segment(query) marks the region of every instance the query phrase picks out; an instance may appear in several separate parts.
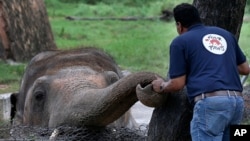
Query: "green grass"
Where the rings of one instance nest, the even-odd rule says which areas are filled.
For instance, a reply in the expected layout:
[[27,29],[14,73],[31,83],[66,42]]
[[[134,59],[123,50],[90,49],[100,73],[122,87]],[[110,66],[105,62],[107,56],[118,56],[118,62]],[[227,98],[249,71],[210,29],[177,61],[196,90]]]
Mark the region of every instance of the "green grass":
[[[60,3],[59,0],[45,0],[50,21],[56,43],[59,49],[68,49],[83,46],[90,46],[102,48],[107,52],[112,55],[119,65],[123,68],[133,72],[142,71],[149,71],[157,73],[165,77],[168,67],[169,58],[168,57],[169,50],[168,46],[172,40],[177,35],[174,23],[173,21],[169,22],[163,22],[158,20],[152,21],[114,21],[110,20],[102,21],[69,21],[64,18],[67,16],[90,17],[117,17],[134,16],[147,17],[160,15],[161,10],[167,8],[171,9],[175,4],[182,2],[190,2],[190,0],[179,0],[175,1],[167,0],[158,0],[139,6],[134,5],[131,3],[115,3],[108,5],[103,3],[96,5],[87,5],[83,3]],[[19,84],[25,65],[25,64],[17,66],[11,66],[0,62],[0,84],[9,84],[9,89],[0,89],[0,93],[17,91]],[[241,32],[239,43],[250,61],[250,53],[248,40],[250,39],[250,22],[244,22]]]
[[19,86],[20,79],[24,72],[25,64],[14,65],[10,65],[5,63],[1,61],[0,62],[0,93],[14,92],[18,90]]
[[[130,15],[145,16],[159,15],[161,10],[167,6],[171,7],[180,2],[164,1],[169,3],[169,4],[159,1],[140,7],[125,7],[124,5],[116,4],[111,6],[103,4],[96,5],[74,4],[67,8],[67,13],[58,9],[54,9],[53,12],[54,18],[50,19],[52,27],[58,47],[64,49],[68,49],[77,46],[93,46],[102,48],[112,55],[123,68],[132,71],[152,71],[164,76],[168,68],[168,46],[173,38],[177,35],[175,27],[173,22],[151,21],[126,22],[122,21],[68,21],[64,19],[67,16],[92,17],[122,17]],[[242,29],[242,34],[240,42],[239,42],[245,52],[246,52],[248,43],[246,38],[248,33],[247,30],[250,23],[244,23]],[[52,10],[48,10],[50,14]],[[71,8],[74,10],[69,10]],[[246,41],[241,41],[245,39]]]
[[[174,23],[167,23],[159,21],[143,21],[135,22],[113,21],[67,21],[63,23],[65,24],[60,24],[60,21],[51,21],[56,41],[59,48],[66,49],[72,48],[78,46],[93,46],[97,47],[102,48],[113,56],[118,63],[125,69],[128,69],[132,71],[138,71],[144,69],[152,70],[156,69],[159,74],[161,69],[166,69],[167,61],[168,57],[168,49],[167,44],[169,44],[175,33],[173,29]],[[163,57],[167,60],[160,60],[159,56]],[[71,28],[73,24],[74,28]]]
[[165,76],[168,59],[168,45],[175,35],[177,35],[172,22],[168,23],[156,20],[157,21],[140,21],[136,22],[132,21],[113,21],[109,20],[103,21],[71,21],[65,20],[65,16],[95,17],[118,17],[135,16],[144,17],[159,16],[162,9],[166,7],[166,2],[157,1],[157,2],[152,3],[138,7],[125,6],[118,3],[111,6],[103,4],[93,5],[87,5],[82,3],[78,4],[65,5],[65,9],[61,10],[62,5],[58,4],[50,5],[48,11],[52,28],[54,33],[57,46],[62,49],[68,49],[80,46],[92,46],[102,48],[113,56],[120,66],[131,71],[153,71]]
[[249,45],[250,33],[250,21],[247,21],[243,23],[241,30],[240,38],[239,39],[239,44],[242,49],[247,57],[248,57],[248,61],[250,65],[250,49]]

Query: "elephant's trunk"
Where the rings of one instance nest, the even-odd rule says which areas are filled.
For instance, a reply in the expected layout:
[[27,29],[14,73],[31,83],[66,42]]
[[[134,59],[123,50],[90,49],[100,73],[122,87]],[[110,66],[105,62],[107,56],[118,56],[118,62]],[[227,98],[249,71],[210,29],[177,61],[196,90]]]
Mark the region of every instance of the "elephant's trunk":
[[148,86],[142,87],[139,83],[136,88],[136,91],[137,97],[141,102],[142,103],[147,106],[152,107],[159,107],[163,105],[166,101],[167,97],[167,94],[159,94],[153,91],[152,88],[152,84],[146,85]]
[[88,119],[81,119],[83,120],[85,124],[92,125],[101,125],[105,126],[114,121],[124,114],[133,104],[138,101],[138,99],[136,93],[136,87],[139,83],[141,86],[145,86],[151,83],[151,81],[155,79],[156,74],[148,72],[140,72],[132,74],[122,78],[107,88],[98,90],[99,96],[98,101],[95,102],[99,105],[95,105],[96,108],[91,110],[88,115]]

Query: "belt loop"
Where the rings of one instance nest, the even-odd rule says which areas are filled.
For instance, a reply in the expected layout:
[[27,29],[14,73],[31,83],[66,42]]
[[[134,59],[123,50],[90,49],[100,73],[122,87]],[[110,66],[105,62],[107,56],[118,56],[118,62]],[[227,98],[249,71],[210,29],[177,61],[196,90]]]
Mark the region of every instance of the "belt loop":
[[229,90],[227,90],[228,96],[230,97],[231,96]]
[[203,97],[200,99],[204,99],[205,97],[205,96],[203,92],[201,96]]
[[236,92],[234,91],[233,91],[236,97],[238,96]]

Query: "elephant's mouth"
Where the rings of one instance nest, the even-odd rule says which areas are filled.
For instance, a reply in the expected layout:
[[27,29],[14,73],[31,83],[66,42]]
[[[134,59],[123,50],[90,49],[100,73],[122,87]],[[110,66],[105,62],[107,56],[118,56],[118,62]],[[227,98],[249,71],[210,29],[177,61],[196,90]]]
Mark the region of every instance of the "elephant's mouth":
[[166,101],[167,97],[167,94],[160,94],[153,91],[152,84],[143,84],[145,85],[138,84],[136,88],[136,91],[137,97],[141,102],[142,103],[147,106],[152,107],[159,107],[163,105]]

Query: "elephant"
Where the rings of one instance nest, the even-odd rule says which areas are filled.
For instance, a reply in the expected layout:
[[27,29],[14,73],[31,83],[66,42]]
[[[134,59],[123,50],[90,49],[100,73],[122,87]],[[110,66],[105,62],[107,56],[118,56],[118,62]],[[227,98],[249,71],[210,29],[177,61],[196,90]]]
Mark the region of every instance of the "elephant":
[[[143,103],[150,106],[160,106],[159,102],[151,102],[154,98],[158,101],[165,102],[161,99],[166,99],[165,97],[153,92],[150,86],[151,81],[158,77],[156,73],[150,72],[137,72],[126,75],[123,75],[122,70],[115,61],[112,56],[101,49],[93,47],[83,47],[81,48],[66,50],[54,50],[42,52],[33,57],[28,64],[23,75],[19,91],[11,96],[13,102],[12,104],[15,110],[13,116],[13,125],[21,125],[45,127],[52,128],[65,125],[72,126],[93,126],[104,127],[109,125],[120,126],[129,126],[129,121],[133,120],[129,110],[140,98]],[[142,95],[148,95],[149,98],[146,98]]]

